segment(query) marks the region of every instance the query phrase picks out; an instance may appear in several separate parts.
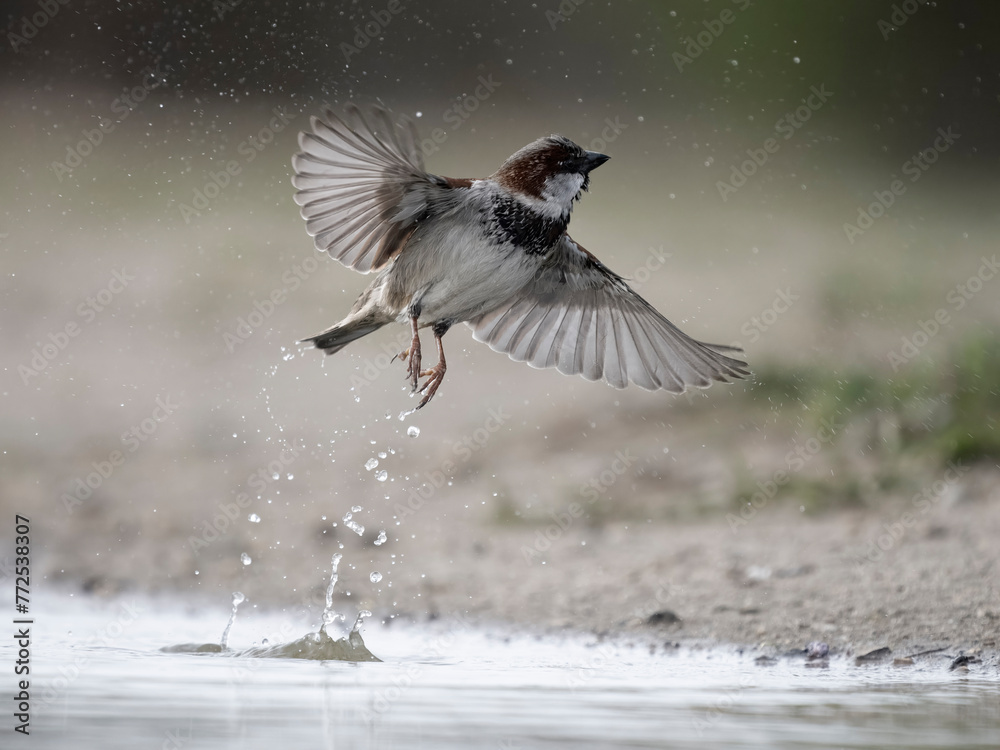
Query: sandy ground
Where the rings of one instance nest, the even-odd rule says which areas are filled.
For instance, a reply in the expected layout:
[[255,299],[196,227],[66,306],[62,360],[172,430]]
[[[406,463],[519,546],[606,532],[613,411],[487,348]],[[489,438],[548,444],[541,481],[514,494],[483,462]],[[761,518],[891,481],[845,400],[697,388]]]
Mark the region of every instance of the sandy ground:
[[[997,581],[1000,529],[1000,470],[978,464],[880,500],[879,506],[809,512],[792,497],[783,497],[754,512],[711,502],[732,492],[719,451],[677,449],[677,463],[655,463],[663,448],[640,450],[660,428],[639,412],[605,407],[606,414],[550,419],[551,436],[573,434],[583,424],[617,423],[634,441],[619,449],[613,435],[603,435],[604,464],[579,447],[550,452],[550,461],[527,465],[516,487],[545,486],[529,503],[511,500],[511,483],[490,466],[520,466],[539,447],[516,430],[468,436],[485,442],[467,458],[446,440],[431,459],[410,449],[430,437],[405,438],[370,472],[362,470],[356,485],[308,502],[309,509],[283,516],[256,501],[227,524],[224,504],[207,514],[198,487],[171,497],[171,508],[87,507],[74,513],[72,524],[54,527],[41,520],[45,550],[40,567],[50,584],[104,596],[152,591],[190,604],[225,604],[231,590],[242,590],[255,605],[283,608],[298,621],[318,622],[333,552],[344,554],[336,607],[347,613],[366,607],[384,621],[458,617],[488,628],[594,632],[668,644],[740,645],[772,655],[823,640],[835,655],[853,656],[887,645],[896,656],[936,649],[953,656],[963,652],[996,664],[1000,603]],[[671,428],[694,436],[707,404],[676,408]],[[316,462],[305,454],[288,471],[314,473]],[[353,520],[367,527],[359,537],[341,519],[354,503]],[[384,466],[394,475],[384,483],[375,475]],[[246,522],[248,512],[260,512],[261,523]],[[382,422],[401,431],[395,416]],[[241,565],[240,554],[249,554],[253,564]]]

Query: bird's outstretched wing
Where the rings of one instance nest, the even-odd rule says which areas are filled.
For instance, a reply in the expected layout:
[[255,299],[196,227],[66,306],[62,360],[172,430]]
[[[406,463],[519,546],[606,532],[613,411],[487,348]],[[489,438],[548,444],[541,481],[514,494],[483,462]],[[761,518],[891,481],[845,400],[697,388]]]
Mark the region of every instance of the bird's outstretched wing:
[[322,118],[311,117],[312,132],[299,133],[300,152],[293,157],[295,197],[317,249],[326,252],[349,267],[364,273],[380,269],[404,246],[419,219],[426,213],[430,194],[436,190],[447,189],[448,181],[425,172],[417,134],[412,121],[404,117],[395,120],[382,107],[372,107],[364,112],[356,105],[348,104],[342,117],[327,109]]
[[603,378],[614,387],[623,388],[630,382],[650,390],[663,389],[680,394],[688,387],[708,387],[712,381],[728,382],[727,378],[742,378],[749,375],[746,363],[722,352],[742,352],[737,348],[699,342],[684,334],[617,276],[565,234],[552,252],[547,256],[531,284],[516,298],[470,322],[474,338],[518,361],[524,361],[537,368],[554,367],[568,375],[579,374],[591,381]]

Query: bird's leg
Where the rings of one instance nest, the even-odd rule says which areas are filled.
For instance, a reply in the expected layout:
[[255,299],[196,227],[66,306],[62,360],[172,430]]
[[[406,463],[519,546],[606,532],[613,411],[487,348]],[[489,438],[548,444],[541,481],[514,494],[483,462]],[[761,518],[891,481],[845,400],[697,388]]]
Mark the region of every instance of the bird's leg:
[[412,333],[412,338],[410,347],[396,356],[406,361],[408,360],[407,378],[411,383],[413,392],[417,389],[422,357],[421,352],[421,346],[418,329],[418,319],[419,311],[415,310],[411,310],[410,318]]
[[426,405],[436,393],[442,381],[447,370],[446,360],[443,348],[443,336],[450,327],[451,323],[447,321],[435,323],[433,330],[439,358],[437,364],[433,367],[420,373],[422,377],[428,378],[418,392],[428,391],[417,407],[419,409]]

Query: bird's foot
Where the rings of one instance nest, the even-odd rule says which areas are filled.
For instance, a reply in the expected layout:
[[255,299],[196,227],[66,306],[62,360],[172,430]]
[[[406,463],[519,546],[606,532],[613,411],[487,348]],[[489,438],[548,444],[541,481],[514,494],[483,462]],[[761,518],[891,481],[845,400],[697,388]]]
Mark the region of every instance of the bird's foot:
[[433,367],[420,373],[420,377],[426,377],[427,379],[417,392],[420,393],[426,392],[424,397],[416,408],[419,409],[426,405],[433,397],[436,393],[442,381],[447,370],[445,362],[441,360]]
[[404,352],[399,355],[407,364],[407,377],[412,387],[412,391],[417,392],[419,378],[422,374],[421,369],[421,347],[419,337],[414,336],[411,346]]

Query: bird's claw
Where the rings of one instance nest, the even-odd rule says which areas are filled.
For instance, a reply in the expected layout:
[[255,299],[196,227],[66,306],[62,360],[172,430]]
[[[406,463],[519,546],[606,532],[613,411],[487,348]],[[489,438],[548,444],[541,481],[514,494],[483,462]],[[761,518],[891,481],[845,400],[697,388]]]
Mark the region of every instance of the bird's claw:
[[433,397],[436,393],[443,379],[447,368],[442,361],[432,368],[421,372],[419,376],[428,378],[416,393],[422,393],[426,390],[426,394],[416,408],[419,409],[426,405]]
[[419,340],[415,340],[415,343],[407,350],[408,358],[407,377],[410,382],[412,387],[412,391],[416,392],[421,372],[421,353]]

